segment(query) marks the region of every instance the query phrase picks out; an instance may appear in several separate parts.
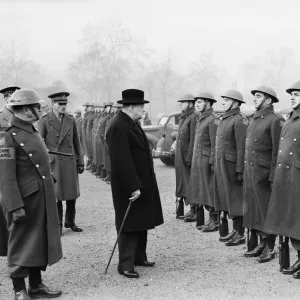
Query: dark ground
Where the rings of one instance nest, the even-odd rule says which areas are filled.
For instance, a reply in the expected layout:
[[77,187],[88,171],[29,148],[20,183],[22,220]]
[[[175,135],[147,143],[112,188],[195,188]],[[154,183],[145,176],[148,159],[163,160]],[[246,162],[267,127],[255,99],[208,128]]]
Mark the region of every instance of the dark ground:
[[[202,233],[195,228],[195,223],[186,223],[175,219],[174,187],[175,183],[174,168],[163,165],[160,161],[156,159],[155,164],[157,177],[164,211],[165,224],[149,232],[148,244],[148,258],[156,261],[156,266],[152,268],[137,268],[140,274],[140,279],[127,279],[117,273],[117,263],[118,255],[116,251],[107,275],[103,274],[116,238],[116,233],[114,225],[114,213],[112,205],[110,186],[96,178],[86,171],[81,177],[81,195],[77,205],[77,223],[85,230],[81,233],[74,233],[66,229],[62,238],[64,254],[64,258],[57,264],[49,268],[43,276],[45,283],[52,287],[62,289],[64,293],[60,300],[99,299],[213,299],[299,299],[299,281],[279,272],[278,255],[275,260],[265,264],[260,264],[254,259],[247,259],[242,256],[246,251],[246,245],[235,247],[227,247],[218,241],[218,233]],[[6,261],[3,257],[0,261],[0,300],[13,299],[13,292],[10,279],[7,275]],[[295,251],[291,249],[291,263],[295,261]]]

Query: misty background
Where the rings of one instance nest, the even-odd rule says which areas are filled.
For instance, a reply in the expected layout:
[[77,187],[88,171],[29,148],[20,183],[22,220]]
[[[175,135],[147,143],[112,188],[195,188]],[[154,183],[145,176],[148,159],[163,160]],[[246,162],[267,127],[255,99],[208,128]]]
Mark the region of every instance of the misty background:
[[[152,102],[146,106],[152,119],[164,112],[170,112],[178,109],[177,100],[183,93],[191,93],[195,95],[201,91],[211,91],[219,102],[215,108],[222,108],[220,95],[230,89],[237,89],[242,92],[247,102],[246,108],[252,108],[252,99],[251,90],[262,84],[269,85],[275,89],[280,101],[274,108],[290,108],[289,97],[285,90],[295,81],[300,79],[300,47],[299,38],[300,26],[298,9],[300,2],[295,0],[251,0],[209,0],[147,0],[81,0],[41,0],[37,1],[15,0],[5,1],[1,0],[0,5],[0,88],[13,85],[37,90],[45,100],[50,93],[61,91],[71,92],[69,107],[70,111],[82,106],[85,101],[97,103],[109,101],[115,102],[121,99],[121,91],[128,88],[139,88],[145,90],[145,98]],[[5,105],[1,96],[0,108]]]

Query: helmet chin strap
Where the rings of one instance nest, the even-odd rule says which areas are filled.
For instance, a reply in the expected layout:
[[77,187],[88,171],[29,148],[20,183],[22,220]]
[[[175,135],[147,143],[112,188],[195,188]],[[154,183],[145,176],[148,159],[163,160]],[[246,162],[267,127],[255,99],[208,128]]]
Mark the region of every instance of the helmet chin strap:
[[29,108],[36,119],[37,122],[40,118],[33,107],[31,106],[29,106]]
[[202,114],[205,110],[206,112],[207,107],[207,103],[205,103],[202,111],[201,110]]
[[300,106],[300,102],[294,109],[293,107],[293,110],[297,110]]
[[235,101],[232,101],[231,105],[229,107],[225,112],[226,112],[230,111],[233,107]]
[[262,109],[262,107],[266,102],[267,99],[265,97],[256,109],[257,111]]

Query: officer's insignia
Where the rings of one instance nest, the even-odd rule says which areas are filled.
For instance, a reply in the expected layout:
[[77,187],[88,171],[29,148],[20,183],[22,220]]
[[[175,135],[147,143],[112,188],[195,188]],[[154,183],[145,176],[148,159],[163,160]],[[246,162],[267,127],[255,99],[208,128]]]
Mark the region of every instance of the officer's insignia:
[[15,149],[11,147],[0,147],[0,160],[9,159],[15,159]]
[[64,95],[60,98],[64,100],[68,98]]

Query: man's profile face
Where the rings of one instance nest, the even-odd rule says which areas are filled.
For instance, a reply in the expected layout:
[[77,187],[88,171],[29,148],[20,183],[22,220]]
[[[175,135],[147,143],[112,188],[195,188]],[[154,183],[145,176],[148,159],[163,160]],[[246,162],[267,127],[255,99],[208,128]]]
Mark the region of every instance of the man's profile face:
[[132,105],[132,109],[134,116],[134,117],[136,121],[142,119],[144,112],[144,104],[139,104],[141,105]]
[[291,106],[294,110],[300,103],[300,91],[292,91],[291,94]]
[[181,102],[180,103],[180,108],[182,112],[188,111],[187,110],[189,107],[189,101],[183,101]]
[[53,102],[53,108],[56,112],[60,113],[64,113],[66,112],[66,108],[67,104],[65,103],[59,103],[55,102],[54,104]]

